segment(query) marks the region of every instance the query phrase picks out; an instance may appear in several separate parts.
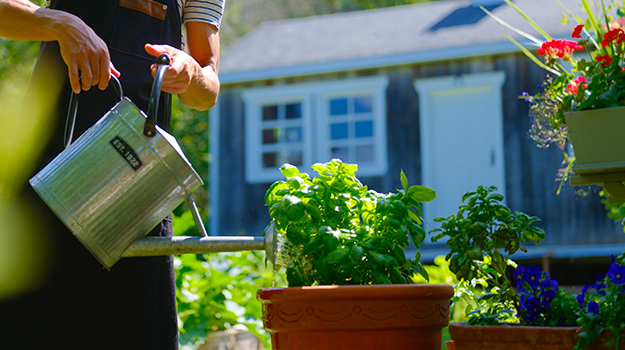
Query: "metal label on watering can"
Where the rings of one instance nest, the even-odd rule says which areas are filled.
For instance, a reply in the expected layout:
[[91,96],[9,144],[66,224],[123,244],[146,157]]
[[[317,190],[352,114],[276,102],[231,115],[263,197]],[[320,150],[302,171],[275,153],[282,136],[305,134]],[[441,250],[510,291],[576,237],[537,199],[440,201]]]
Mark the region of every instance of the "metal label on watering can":
[[132,242],[144,236],[203,184],[202,180],[186,158],[175,138],[155,124],[160,85],[166,64],[159,64],[153,88],[148,115],[144,113],[125,96],[97,122],[31,179],[30,183],[42,199],[80,241],[105,267],[110,268],[121,258],[122,254]]
[[122,139],[118,135],[112,140],[110,142],[113,146],[119,153],[130,165],[135,171],[139,169],[143,164],[137,155],[131,147]]

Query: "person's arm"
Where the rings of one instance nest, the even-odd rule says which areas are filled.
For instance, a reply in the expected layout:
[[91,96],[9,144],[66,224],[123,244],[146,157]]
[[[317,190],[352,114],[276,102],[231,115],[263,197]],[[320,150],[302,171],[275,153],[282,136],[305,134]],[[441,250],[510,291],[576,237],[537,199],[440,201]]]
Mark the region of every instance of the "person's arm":
[[[97,36],[93,30],[78,17],[63,11],[42,8],[27,0],[0,0],[0,36],[16,40],[49,41],[55,41],[59,43],[63,60],[67,64],[70,83],[74,92],[79,93],[81,88],[88,91],[90,87],[97,85],[101,89],[105,89],[112,73],[119,77],[119,73],[111,64],[108,49],[104,41]],[[79,82],[79,70],[82,77]]]
[[[162,90],[171,93],[178,94],[181,101],[187,107],[202,111],[210,109],[215,105],[219,91],[220,85],[218,78],[218,72],[220,49],[218,31],[216,27],[210,24],[201,22],[189,22],[185,25],[187,41],[187,53],[165,45],[146,45],[146,51],[155,56],[165,53],[169,55],[171,63],[164,76]],[[152,69],[153,76],[157,67],[153,64]]]

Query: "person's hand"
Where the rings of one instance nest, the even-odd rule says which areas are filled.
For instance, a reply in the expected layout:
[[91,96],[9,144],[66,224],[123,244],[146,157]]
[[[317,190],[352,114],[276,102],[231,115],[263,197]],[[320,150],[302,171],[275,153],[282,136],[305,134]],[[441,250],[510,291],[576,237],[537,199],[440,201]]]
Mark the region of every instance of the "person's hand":
[[[167,54],[170,60],[170,65],[166,70],[164,75],[161,90],[173,94],[180,94],[184,93],[196,77],[202,74],[202,68],[194,58],[185,52],[168,45],[160,45],[146,44],[145,47],[146,52],[156,57],[162,54]],[[155,76],[157,65],[155,64],[151,65],[152,76]]]
[[87,25],[79,18],[71,14],[60,11],[56,11],[59,18],[56,26],[53,26],[63,59],[68,67],[69,78],[72,90],[76,93],[80,93],[81,89],[87,91],[93,86],[98,85],[99,89],[103,90],[107,87],[111,74],[119,77],[120,73],[111,63],[108,49],[106,43]]

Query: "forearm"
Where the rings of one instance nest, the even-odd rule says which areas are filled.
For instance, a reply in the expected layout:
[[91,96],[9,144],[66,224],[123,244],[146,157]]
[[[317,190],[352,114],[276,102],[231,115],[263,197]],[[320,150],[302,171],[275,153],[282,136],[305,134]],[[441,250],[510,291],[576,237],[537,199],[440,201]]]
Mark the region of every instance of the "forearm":
[[42,8],[27,0],[0,0],[0,37],[4,37],[16,40],[49,41],[57,40],[55,27],[59,20],[66,14],[59,11]]
[[209,65],[199,69],[201,70],[193,78],[192,82],[184,93],[179,94],[180,101],[186,106],[201,111],[207,110],[211,108],[215,105],[220,88],[220,84],[215,69],[212,65]]
[[218,78],[220,51],[220,45],[218,32],[217,28],[209,24],[194,22],[186,23],[187,41],[187,49],[189,54],[194,58],[197,63],[191,83],[185,92],[179,94],[179,98],[184,105],[188,107],[203,111],[212,108],[216,102],[220,87],[220,83]]

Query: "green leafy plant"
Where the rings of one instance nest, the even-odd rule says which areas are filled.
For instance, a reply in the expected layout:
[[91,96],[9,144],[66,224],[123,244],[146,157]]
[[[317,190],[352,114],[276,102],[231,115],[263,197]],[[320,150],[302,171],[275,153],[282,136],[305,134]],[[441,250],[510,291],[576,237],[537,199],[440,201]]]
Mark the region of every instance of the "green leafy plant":
[[418,249],[427,234],[422,227],[420,203],[431,201],[435,198],[435,191],[419,185],[409,186],[406,176],[401,172],[402,189],[395,193],[382,194],[367,188],[356,177],[357,165],[343,163],[338,158],[324,164],[318,163],[311,167],[320,175],[314,178],[287,163],[280,168],[287,181],[276,181],[266,192],[265,201],[277,233],[283,243],[278,252],[278,261],[284,265],[289,286],[408,283],[416,270],[427,279],[427,273],[419,261],[420,253],[416,254],[415,259],[407,259],[403,249],[408,247],[411,240]]
[[[430,231],[434,235],[431,240],[435,242],[445,237],[449,238],[446,243],[450,250],[446,257],[450,269],[460,281],[459,289],[468,293],[458,295],[456,300],[467,298],[475,308],[469,319],[469,324],[495,324],[502,321],[509,321],[514,314],[513,310],[520,314],[521,308],[519,303],[520,299],[515,290],[516,282],[510,274],[517,266],[509,257],[519,250],[528,251],[522,245],[529,242],[537,244],[545,237],[544,230],[531,225],[540,219],[521,213],[512,213],[510,209],[501,203],[504,199],[502,195],[495,193],[496,187],[479,187],[475,191],[466,193],[462,198],[464,204],[460,206],[458,213],[445,218],[436,218],[435,221],[441,223],[441,227]],[[482,296],[469,292],[480,285],[486,290]]]
[[[603,340],[606,345],[618,349],[622,346],[625,341],[625,336],[622,332],[625,327],[625,253],[617,257],[613,256],[608,270],[604,276],[599,275],[596,281],[591,285],[586,285],[577,297],[577,301],[581,310],[579,320],[582,330],[579,337],[579,341],[574,350],[581,350],[593,343],[605,332],[609,334]],[[588,293],[590,287],[594,289],[594,293]]]
[[276,280],[279,287],[286,284],[284,275],[274,275],[272,271],[265,268],[263,252],[245,252],[204,254],[199,256],[190,254],[175,257],[176,287],[176,296],[179,325],[180,343],[184,349],[197,349],[211,332],[224,331],[236,325],[243,325],[260,339],[263,344],[269,344],[268,333],[263,329],[262,318],[262,306],[255,296],[258,289],[272,287],[272,281]]

